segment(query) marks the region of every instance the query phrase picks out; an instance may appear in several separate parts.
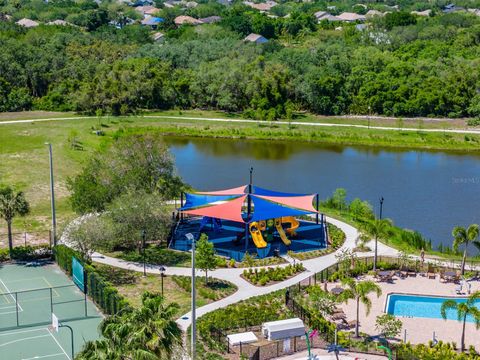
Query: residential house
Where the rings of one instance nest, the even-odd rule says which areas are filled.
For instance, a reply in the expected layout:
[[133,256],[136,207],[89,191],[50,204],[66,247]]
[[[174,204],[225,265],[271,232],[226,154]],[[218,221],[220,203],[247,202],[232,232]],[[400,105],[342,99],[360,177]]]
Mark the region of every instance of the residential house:
[[25,18],[22,18],[22,19],[16,22],[16,24],[27,28],[35,27],[39,26],[39,23],[33,20]]
[[244,1],[244,4],[252,8],[260,11],[263,12],[269,11],[272,8],[278,4],[274,1],[268,1],[264,3],[255,3],[248,1]]
[[365,15],[366,19],[370,19],[376,17],[382,17],[386,15],[388,13],[384,13],[382,12],[377,10],[371,9]]
[[426,9],[428,10],[420,11],[411,11],[411,14],[419,16],[422,16],[427,17],[431,15],[432,11],[431,9]]
[[189,16],[187,16],[181,15],[183,16],[179,16],[174,19],[174,23],[178,26],[185,25],[199,25],[203,23],[199,20]]
[[165,40],[165,34],[164,34],[160,32],[156,32],[152,35],[152,39],[157,43],[163,43]]
[[0,21],[10,21],[12,17],[10,16],[12,15],[4,14],[5,13],[0,13]]
[[188,1],[183,4],[187,7],[185,8],[194,8],[198,6],[198,3],[194,1]]
[[365,15],[360,15],[355,13],[345,12],[344,12],[337,16],[336,17],[340,20],[338,21],[348,22],[365,21],[366,19]]
[[442,11],[444,12],[442,13],[451,13],[460,11],[464,11],[465,9],[462,7],[456,6],[456,5],[452,3],[447,5],[446,5]]
[[139,6],[135,8],[135,10],[145,17],[154,15],[155,13],[159,11],[159,9],[153,6],[147,5],[145,6]]
[[51,25],[66,26],[75,26],[75,25],[64,20],[58,19],[57,20],[51,21],[45,24],[47,25]]
[[469,8],[468,10],[467,8],[467,11],[477,16],[480,16],[480,9],[473,9]]
[[326,21],[324,20],[333,22],[335,21],[339,21],[341,20],[337,17],[327,12],[323,11],[319,11],[314,14],[318,22],[324,21]]
[[154,30],[157,29],[158,25],[164,21],[164,19],[162,18],[150,16],[148,16],[142,20],[141,23],[143,26],[147,26]]
[[197,19],[202,23],[204,24],[208,24],[215,23],[221,21],[221,17],[219,16],[211,16],[209,17]]
[[262,44],[268,42],[268,39],[267,39],[261,35],[252,33],[245,37],[244,41],[246,41],[258,44]]

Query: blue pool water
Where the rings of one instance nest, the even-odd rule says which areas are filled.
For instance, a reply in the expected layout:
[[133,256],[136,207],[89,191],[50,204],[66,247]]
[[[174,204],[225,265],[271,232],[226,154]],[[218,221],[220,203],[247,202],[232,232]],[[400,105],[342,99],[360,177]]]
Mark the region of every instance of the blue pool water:
[[[443,297],[425,296],[396,294],[390,294],[387,299],[387,313],[400,317],[410,317],[429,318],[442,319],[440,310],[442,304],[445,300],[452,299],[459,303],[467,301],[465,298],[455,298]],[[452,320],[458,320],[456,310],[447,310],[447,319]],[[467,322],[473,322],[473,317],[467,317]],[[480,309],[480,300],[478,300],[475,305]]]

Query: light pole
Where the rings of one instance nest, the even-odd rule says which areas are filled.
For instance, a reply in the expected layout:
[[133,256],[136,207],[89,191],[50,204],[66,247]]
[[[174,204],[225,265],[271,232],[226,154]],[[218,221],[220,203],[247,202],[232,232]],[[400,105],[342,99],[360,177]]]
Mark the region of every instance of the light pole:
[[383,209],[383,204],[384,200],[383,196],[381,197],[380,198],[380,209],[379,218],[382,219]]
[[146,277],[146,255],[145,251],[146,235],[146,231],[144,230],[143,229],[141,234],[142,236],[142,243],[143,261],[143,276]]
[[166,268],[162,265],[160,265],[159,269],[161,276],[161,292],[162,298],[164,295],[164,281],[163,279],[165,275],[164,274],[166,270]]
[[191,289],[191,360],[195,360],[196,348],[196,314],[195,310],[196,306],[196,301],[195,278],[195,237],[190,233],[186,233],[186,238],[192,242],[192,255],[191,260],[192,266]]
[[52,145],[48,142],[44,144],[47,145],[49,150],[49,158],[50,176],[50,180],[51,202],[52,222],[53,244],[55,246],[57,245],[56,236],[56,215],[55,206],[54,185],[53,164],[52,149]]

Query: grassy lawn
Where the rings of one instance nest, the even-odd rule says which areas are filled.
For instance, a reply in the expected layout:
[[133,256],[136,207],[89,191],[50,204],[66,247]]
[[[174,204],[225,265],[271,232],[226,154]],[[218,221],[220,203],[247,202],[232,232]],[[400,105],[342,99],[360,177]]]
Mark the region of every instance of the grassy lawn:
[[[109,266],[96,264],[95,266],[101,274],[105,274],[122,295],[126,297],[133,306],[138,307],[141,305],[141,296],[145,291],[154,292],[161,292],[161,280],[160,275],[155,275],[149,274],[143,278],[142,273],[115,268]],[[174,302],[178,303],[180,307],[179,316],[189,311],[191,306],[190,277],[178,276],[164,276],[164,296],[169,303]],[[196,281],[197,297],[197,307],[203,306],[211,302],[219,300],[236,292],[236,286],[228,282],[216,279],[210,278],[207,286],[205,283],[205,277],[198,276]]]
[[[356,145],[447,150],[480,151],[480,135],[471,135],[436,133],[428,133],[420,131],[383,131],[338,127],[321,127],[268,123],[262,124],[240,123],[226,123],[181,119],[152,118],[141,116],[119,118],[107,117],[100,119],[94,117],[90,118],[36,123],[28,123],[1,125],[0,138],[0,183],[11,184],[24,191],[31,205],[31,214],[23,219],[17,218],[14,222],[14,231],[36,231],[49,229],[50,219],[48,152],[45,142],[51,142],[53,146],[57,213],[59,228],[76,215],[71,211],[68,199],[67,178],[76,175],[85,161],[102,143],[111,141],[113,134],[120,129],[139,132],[156,132],[167,135],[183,136],[236,138],[245,139],[299,141],[346,145]],[[153,112],[146,115],[158,114],[168,116],[230,118],[240,118],[239,114],[230,114],[214,111],[178,111]],[[72,117],[76,114],[68,113],[34,112],[30,113],[10,113],[0,114],[0,120],[54,117]],[[297,120],[306,121],[322,121],[360,123],[365,120],[320,117],[308,114],[299,114]],[[76,138],[82,150],[71,148],[72,137]],[[101,129],[106,136],[94,135],[94,129]],[[0,233],[6,232],[6,226],[0,222]]]

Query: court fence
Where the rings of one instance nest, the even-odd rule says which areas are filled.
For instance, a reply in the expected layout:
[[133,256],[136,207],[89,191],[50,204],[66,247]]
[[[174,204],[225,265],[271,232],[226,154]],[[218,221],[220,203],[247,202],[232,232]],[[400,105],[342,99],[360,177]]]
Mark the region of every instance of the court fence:
[[81,254],[70,248],[64,245],[57,245],[54,249],[55,260],[60,267],[72,277],[72,257],[78,258],[84,267],[86,283],[86,293],[93,300],[95,304],[101,308],[103,312],[109,315],[115,314],[124,308],[131,306],[123,296],[119,294],[117,289],[114,287],[97,272],[94,267],[84,260],[82,258]]
[[87,302],[87,297],[73,284],[66,285],[13,292],[4,293],[0,294],[0,315],[2,315],[2,320],[0,323],[0,330],[4,330],[18,327],[43,325],[52,322],[52,313],[55,313],[59,320],[66,321],[88,317]]
[[[25,247],[29,246],[33,247],[42,246],[46,246],[51,247],[52,243],[52,233],[48,230],[43,231],[14,231],[12,234],[12,242],[14,248],[19,247]],[[0,233],[0,249],[7,249],[9,246],[8,237],[8,233]]]

